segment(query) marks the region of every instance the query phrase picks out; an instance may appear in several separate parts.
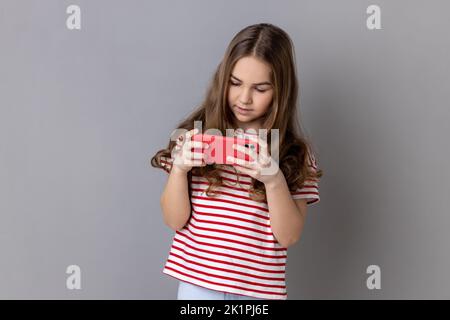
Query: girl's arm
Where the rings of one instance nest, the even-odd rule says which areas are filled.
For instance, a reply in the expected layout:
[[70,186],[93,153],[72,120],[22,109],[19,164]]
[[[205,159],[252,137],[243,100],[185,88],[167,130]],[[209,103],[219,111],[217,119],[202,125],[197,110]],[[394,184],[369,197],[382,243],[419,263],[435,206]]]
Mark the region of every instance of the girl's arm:
[[304,225],[306,210],[301,211],[293,199],[284,176],[280,169],[276,177],[270,182],[265,184],[267,201],[268,205],[272,231],[280,245],[286,248],[295,243],[299,240]]
[[160,199],[160,202],[163,213],[165,223],[175,231],[183,228],[189,219],[191,212],[191,207],[188,190],[188,183],[187,172],[178,168],[177,166],[173,165],[171,170],[165,187]]

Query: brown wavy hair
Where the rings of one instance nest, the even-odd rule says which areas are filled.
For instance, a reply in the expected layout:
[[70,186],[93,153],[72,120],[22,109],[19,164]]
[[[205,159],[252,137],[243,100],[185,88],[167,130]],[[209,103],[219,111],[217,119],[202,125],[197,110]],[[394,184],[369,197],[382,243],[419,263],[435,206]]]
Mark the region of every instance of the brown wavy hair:
[[[279,129],[279,168],[285,176],[290,192],[303,187],[305,180],[315,180],[323,176],[323,169],[311,170],[309,163],[316,166],[315,161],[316,157],[311,144],[303,133],[297,114],[298,94],[299,89],[296,71],[294,47],[292,41],[286,32],[274,25],[267,23],[261,23],[246,27],[237,33],[231,41],[209,84],[204,100],[193,112],[178,124],[176,128],[190,130],[194,128],[194,121],[201,121],[203,132],[211,128],[219,129],[225,137],[225,128],[234,128],[234,115],[228,106],[227,95],[230,83],[230,76],[235,64],[239,59],[250,56],[258,58],[266,62],[271,68],[271,81],[274,85],[274,93],[272,104],[264,116],[262,128],[267,129],[267,138],[269,153],[271,137],[270,129]],[[206,194],[212,197],[216,187],[223,184],[219,166],[215,164],[209,164],[202,167],[193,167],[188,173],[189,196],[191,192],[192,175],[200,175],[206,178],[209,183]],[[161,163],[161,157],[171,158],[171,152],[177,141],[170,140],[167,147],[158,151],[151,159],[152,167],[161,168],[167,171]],[[258,180],[252,178],[252,183],[250,187],[250,197],[256,201],[267,201],[264,184]]]

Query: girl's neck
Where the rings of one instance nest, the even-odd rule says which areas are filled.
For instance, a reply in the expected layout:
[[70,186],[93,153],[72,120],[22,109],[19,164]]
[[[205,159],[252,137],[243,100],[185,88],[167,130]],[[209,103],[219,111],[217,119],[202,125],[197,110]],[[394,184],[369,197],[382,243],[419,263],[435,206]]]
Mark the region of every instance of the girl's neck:
[[260,119],[255,121],[250,123],[242,123],[238,122],[235,124],[235,128],[240,128],[244,130],[246,132],[250,130],[257,132],[258,132],[261,127]]

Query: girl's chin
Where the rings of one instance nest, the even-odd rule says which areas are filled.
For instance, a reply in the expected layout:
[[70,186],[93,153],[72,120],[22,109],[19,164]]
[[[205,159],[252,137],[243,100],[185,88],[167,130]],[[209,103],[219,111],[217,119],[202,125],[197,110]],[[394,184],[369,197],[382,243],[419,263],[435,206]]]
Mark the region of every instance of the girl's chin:
[[252,118],[248,115],[243,115],[237,114],[235,115],[237,119],[241,119],[247,121]]
[[239,115],[235,117],[236,119],[236,123],[239,125],[248,124],[253,122],[253,119],[249,117],[246,117],[240,116]]
[[252,119],[253,117],[252,112],[245,112],[243,113],[238,111],[234,111],[234,114],[236,118],[245,120]]

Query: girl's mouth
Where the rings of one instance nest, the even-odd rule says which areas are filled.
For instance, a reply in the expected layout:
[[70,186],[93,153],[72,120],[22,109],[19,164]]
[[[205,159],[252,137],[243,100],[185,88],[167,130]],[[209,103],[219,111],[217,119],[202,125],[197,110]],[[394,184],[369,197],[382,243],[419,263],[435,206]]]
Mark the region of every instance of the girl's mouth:
[[238,106],[236,106],[238,112],[245,115],[246,114],[250,113],[252,110],[250,109],[244,109]]

